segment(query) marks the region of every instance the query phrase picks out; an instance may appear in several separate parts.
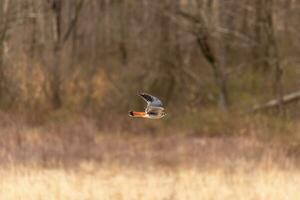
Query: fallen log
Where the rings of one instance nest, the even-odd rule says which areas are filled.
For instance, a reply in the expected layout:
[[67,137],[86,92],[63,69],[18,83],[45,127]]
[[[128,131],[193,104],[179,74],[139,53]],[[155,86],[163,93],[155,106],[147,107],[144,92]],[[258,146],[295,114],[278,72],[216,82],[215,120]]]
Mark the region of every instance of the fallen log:
[[267,102],[268,103],[261,104],[254,106],[251,112],[255,112],[267,109],[278,107],[279,107],[281,103],[283,105],[294,102],[300,99],[300,91],[297,91],[283,96],[281,100],[281,101],[277,98],[278,99],[273,99]]

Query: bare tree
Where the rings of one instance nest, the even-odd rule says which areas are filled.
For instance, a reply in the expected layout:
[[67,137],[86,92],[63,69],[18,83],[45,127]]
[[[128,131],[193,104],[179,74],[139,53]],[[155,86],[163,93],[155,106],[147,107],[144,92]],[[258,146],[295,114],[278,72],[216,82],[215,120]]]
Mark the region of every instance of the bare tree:
[[83,5],[84,0],[80,0],[77,4],[74,17],[66,26],[67,26],[64,30],[63,17],[63,0],[48,0],[49,5],[53,12],[53,23],[52,21],[54,42],[53,47],[53,63],[50,68],[50,83],[52,95],[52,103],[54,108],[59,108],[62,106],[61,87],[62,80],[61,73],[62,73],[61,68],[62,67],[61,62],[61,52],[66,42],[69,38],[76,25],[81,10]]
[[255,48],[253,48],[253,59],[257,61],[255,66],[256,70],[258,70],[262,72],[266,72],[270,70],[272,67],[268,59],[269,59],[269,38],[270,10],[270,3],[268,0],[266,1],[256,0],[255,3],[255,17],[254,32],[254,36],[257,43]]
[[1,0],[0,2],[1,7],[0,8],[0,98],[2,101],[5,97],[5,89],[6,85],[5,80],[6,80],[4,66],[4,60],[6,56],[6,41],[9,28],[8,11],[10,0]]
[[282,78],[283,70],[280,63],[280,59],[278,45],[277,39],[275,33],[274,22],[273,18],[274,10],[274,5],[273,0],[266,0],[266,13],[267,17],[266,20],[266,24],[268,40],[268,54],[269,60],[268,58],[269,65],[273,66],[275,72],[274,89],[275,96],[277,97],[279,104],[279,108],[282,113],[283,106],[283,102],[282,104],[283,98],[283,87]]
[[[229,104],[228,97],[228,93],[226,83],[226,79],[223,67],[218,58],[215,51],[213,50],[212,43],[213,43],[211,35],[209,31],[208,25],[206,20],[207,16],[205,16],[203,10],[199,10],[197,14],[192,14],[188,12],[181,10],[177,10],[177,14],[179,15],[188,21],[193,24],[193,28],[192,32],[196,39],[198,45],[203,55],[212,68],[213,73],[214,75],[215,83],[218,89],[219,95],[219,102],[220,106],[223,110],[227,110]],[[203,9],[203,4],[199,0],[199,9]],[[212,6],[211,2],[209,2],[208,6]]]

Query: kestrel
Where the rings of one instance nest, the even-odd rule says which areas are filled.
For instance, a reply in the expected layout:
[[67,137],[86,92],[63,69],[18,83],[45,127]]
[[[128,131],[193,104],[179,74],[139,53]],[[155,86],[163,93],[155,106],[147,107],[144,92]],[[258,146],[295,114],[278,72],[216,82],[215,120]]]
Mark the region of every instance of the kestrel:
[[144,112],[139,112],[131,111],[129,112],[129,116],[134,117],[146,118],[153,119],[159,119],[165,116],[166,114],[164,111],[163,105],[161,101],[158,98],[148,94],[144,93],[140,93],[139,95],[147,102],[147,106]]

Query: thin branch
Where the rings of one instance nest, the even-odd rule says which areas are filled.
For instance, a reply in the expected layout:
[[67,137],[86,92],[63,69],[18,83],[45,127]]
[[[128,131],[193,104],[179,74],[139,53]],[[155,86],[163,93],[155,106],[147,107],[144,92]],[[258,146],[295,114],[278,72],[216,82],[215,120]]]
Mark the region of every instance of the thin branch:
[[176,10],[176,14],[181,16],[187,20],[194,23],[198,24],[202,24],[202,22],[199,17],[189,13],[185,12],[182,10]]
[[279,98],[273,99],[271,100],[266,103],[257,105],[253,107],[253,109],[249,112],[255,112],[264,110],[273,108],[277,108],[279,107],[281,103],[285,105],[286,104],[294,102],[300,99],[300,91],[297,91],[283,96],[281,100],[277,99]]
[[69,37],[76,25],[78,20],[79,14],[82,9],[84,1],[85,0],[80,0],[76,7],[75,14],[75,15],[70,24],[67,31],[66,32],[63,37],[62,41],[61,42],[62,47],[66,41],[67,41]]

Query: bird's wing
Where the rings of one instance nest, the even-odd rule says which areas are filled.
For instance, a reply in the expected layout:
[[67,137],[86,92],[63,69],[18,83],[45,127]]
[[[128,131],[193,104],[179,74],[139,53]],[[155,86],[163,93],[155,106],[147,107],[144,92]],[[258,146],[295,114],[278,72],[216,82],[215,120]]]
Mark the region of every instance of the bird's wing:
[[157,107],[147,106],[146,110],[145,111],[146,113],[151,114],[160,114],[164,112],[164,108],[162,107]]
[[140,93],[139,95],[147,102],[147,107],[162,107],[163,105],[162,103],[158,98],[148,94],[144,93]]

